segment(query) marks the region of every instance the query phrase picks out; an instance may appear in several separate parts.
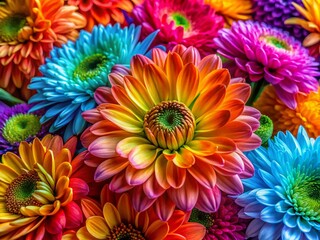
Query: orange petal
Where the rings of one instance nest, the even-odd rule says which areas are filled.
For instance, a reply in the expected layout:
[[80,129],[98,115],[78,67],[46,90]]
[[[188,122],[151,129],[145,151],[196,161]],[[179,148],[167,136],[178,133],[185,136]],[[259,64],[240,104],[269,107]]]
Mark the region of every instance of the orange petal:
[[[214,70],[222,68],[222,62],[220,58],[216,55],[214,55],[213,54],[205,57],[200,61],[199,66],[198,65],[200,75],[200,79],[204,79],[208,74]],[[201,82],[201,86],[206,87],[202,84],[202,80]],[[202,90],[202,87],[199,88]]]
[[229,82],[230,84],[230,79],[231,79],[229,71],[226,69],[219,69],[211,72],[202,79],[201,84],[199,87],[199,92],[204,92],[210,89],[216,85],[223,85],[228,86]]
[[229,110],[218,110],[209,115],[206,115],[206,117],[202,118],[197,124],[196,132],[195,136],[198,136],[197,133],[201,133],[211,131],[216,130],[224,126],[228,122],[231,115]]
[[175,233],[180,234],[187,237],[187,239],[203,239],[206,234],[206,228],[201,224],[197,223],[193,223],[189,222],[190,223],[186,223],[178,229]]
[[188,150],[184,148],[180,148],[176,155],[175,156],[173,160],[173,162],[177,167],[184,168],[189,168],[195,163],[195,159],[193,153],[192,153]]
[[208,164],[201,161],[197,161],[192,167],[188,169],[188,171],[200,184],[206,188],[212,188],[215,186],[216,182],[216,175],[213,166]]
[[[80,228],[77,232],[76,235],[79,240],[86,240],[90,239],[93,240],[97,240],[97,238],[94,238],[88,231],[86,227],[84,227]],[[63,240],[65,240],[64,237]]]
[[213,142],[205,140],[192,140],[186,145],[184,147],[196,155],[201,156],[206,156],[211,155],[216,152],[217,148],[217,147]]
[[144,144],[134,147],[130,152],[128,157],[130,162],[133,167],[139,169],[143,169],[151,165],[155,160],[157,156],[157,154],[159,150],[154,146],[150,144]]
[[174,99],[176,96],[176,88],[178,76],[183,66],[183,63],[181,58],[178,54],[173,52],[174,53],[168,53],[164,66],[169,83],[170,87],[170,93],[169,97],[170,99]]
[[216,129],[218,130],[212,132],[212,136],[217,137],[226,137],[232,139],[242,139],[249,138],[252,134],[252,130],[250,125],[244,122],[238,121],[232,121],[227,124],[219,129]]
[[119,142],[116,147],[116,150],[119,155],[123,157],[127,158],[129,154],[133,148],[139,145],[151,143],[148,140],[142,137],[127,137]]
[[230,84],[227,89],[226,98],[226,99],[230,99],[235,98],[242,100],[244,103],[248,100],[250,96],[251,88],[249,84],[245,83],[233,83],[235,84]]
[[103,208],[103,214],[106,222],[109,228],[112,229],[116,226],[120,225],[121,221],[121,218],[119,213],[117,209],[114,205],[110,203],[106,203]]
[[121,220],[122,222],[131,223],[134,221],[134,211],[131,204],[131,200],[129,198],[128,194],[122,194],[118,202],[117,208],[121,217]]
[[102,218],[103,214],[100,205],[95,200],[87,198],[82,198],[81,201],[81,208],[86,218],[88,218],[92,216],[101,216]]
[[145,234],[146,238],[149,239],[157,240],[161,240],[165,238],[169,231],[169,227],[167,223],[160,220],[156,220],[149,226]]
[[237,149],[235,142],[228,138],[220,137],[214,137],[210,139],[214,144],[215,145],[216,153],[230,153],[236,151],[236,147]]
[[110,230],[104,218],[100,216],[91,216],[93,217],[89,217],[86,221],[86,227],[89,233],[93,236],[98,239],[106,239],[109,234],[110,234]]
[[163,154],[162,154],[156,159],[155,166],[155,176],[157,181],[162,188],[166,189],[170,187],[169,183],[167,182],[166,173],[167,164],[168,160],[165,158]]
[[220,105],[220,109],[225,109],[229,110],[231,114],[229,122],[240,116],[244,109],[245,104],[244,103],[242,100],[238,99],[232,99],[224,102]]
[[174,188],[180,188],[184,184],[186,177],[186,169],[184,168],[180,168],[176,166],[175,165],[173,162],[169,161],[167,164],[166,172],[167,178],[167,180],[170,186]]
[[164,67],[165,62],[167,55],[168,54],[164,51],[158,48],[153,48],[152,51],[152,59],[156,65],[163,69]]

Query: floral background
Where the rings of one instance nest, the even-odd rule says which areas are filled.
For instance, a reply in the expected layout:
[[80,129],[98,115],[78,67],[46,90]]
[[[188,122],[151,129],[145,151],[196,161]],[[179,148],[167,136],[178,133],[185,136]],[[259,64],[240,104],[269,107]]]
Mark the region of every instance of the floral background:
[[320,97],[319,88],[320,66],[320,0],[121,0],[1,0],[0,8],[0,239],[91,240],[101,239],[116,240],[202,240],[239,240],[244,239],[281,240],[320,239],[320,124]]

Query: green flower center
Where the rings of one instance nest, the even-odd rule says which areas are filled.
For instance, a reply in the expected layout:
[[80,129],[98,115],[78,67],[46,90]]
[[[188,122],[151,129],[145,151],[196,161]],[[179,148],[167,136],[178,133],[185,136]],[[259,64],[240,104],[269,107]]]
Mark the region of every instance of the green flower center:
[[180,13],[174,13],[170,15],[172,16],[171,17],[174,22],[176,26],[181,26],[185,29],[183,30],[189,30],[190,26],[190,23],[186,17]]
[[38,175],[34,170],[27,173],[22,174],[10,183],[7,189],[4,197],[6,206],[8,212],[15,214],[20,214],[20,208],[26,206],[42,206],[42,204],[34,198],[32,194],[33,194],[37,187],[37,181],[41,180]]
[[267,143],[268,139],[272,136],[273,130],[273,123],[271,119],[265,115],[261,115],[260,120],[260,126],[255,132],[261,139],[263,144]]
[[191,213],[189,221],[192,222],[196,222],[201,224],[207,228],[208,229],[213,225],[214,221],[214,220],[211,214],[210,213],[206,213],[199,210],[195,208],[194,208]]
[[74,77],[79,79],[83,81],[86,81],[98,76],[101,75],[101,72],[106,71],[108,71],[110,67],[108,63],[109,59],[104,55],[99,53],[98,54],[90,55],[83,59],[75,69],[73,73]]
[[9,42],[13,41],[17,39],[19,30],[23,28],[25,26],[26,22],[26,18],[23,16],[8,16],[0,20],[0,41],[5,42]]
[[263,39],[264,41],[270,45],[271,45],[279,49],[291,50],[291,49],[290,45],[286,42],[285,41],[273,36],[264,36]]
[[306,178],[302,181],[298,181],[293,185],[291,198],[294,205],[295,210],[298,214],[306,217],[310,219],[311,220],[315,220],[319,222],[320,222],[320,178],[311,177],[307,177],[309,178]]
[[18,114],[14,116],[13,116],[7,120],[3,129],[3,136],[8,142],[13,143],[23,141],[27,139],[29,137],[34,136],[40,131],[41,127],[40,120],[39,116],[38,116],[31,114]]
[[110,236],[106,239],[109,240],[145,240],[144,236],[143,235],[140,231],[136,229],[130,224],[126,225],[123,223],[122,223],[119,225],[114,227],[111,231]]
[[163,101],[157,105],[152,108],[145,116],[144,121],[144,126],[145,132],[148,138],[154,145],[159,146],[164,149],[177,150],[181,146],[192,139],[194,135],[195,124],[195,120],[193,115],[191,111],[182,103],[175,101]]

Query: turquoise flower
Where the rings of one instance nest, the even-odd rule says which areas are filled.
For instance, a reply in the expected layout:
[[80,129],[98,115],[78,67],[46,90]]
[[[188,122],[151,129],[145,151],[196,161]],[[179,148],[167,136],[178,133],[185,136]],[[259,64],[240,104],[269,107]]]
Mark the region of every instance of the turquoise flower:
[[45,64],[40,67],[40,70],[43,75],[32,79],[29,88],[38,91],[28,102],[37,104],[29,111],[34,111],[45,108],[46,112],[40,120],[42,124],[54,118],[54,121],[49,131],[53,133],[61,129],[64,130],[64,138],[66,139],[73,135],[81,134],[86,126],[86,123],[81,114],[85,111],[95,107],[94,93],[97,88],[101,86],[106,86],[110,87],[108,76],[113,66],[118,64],[129,67],[130,61],[133,56],[137,54],[147,54],[150,45],[155,37],[157,32],[151,34],[141,42],[139,42],[141,27],[132,25],[122,29],[119,24],[113,25],[109,25],[105,27],[101,25],[94,27],[91,33],[84,31],[81,32],[76,42],[69,41],[60,48],[54,48],[51,52],[51,58],[47,58]]
[[313,240],[320,239],[320,137],[315,140],[309,138],[304,128],[300,126],[296,139],[288,130],[287,133],[279,132],[272,142],[270,139],[268,148],[261,147],[248,153],[247,156],[252,162],[255,168],[255,174],[252,178],[242,180],[246,188],[244,193],[238,197],[236,203],[243,207],[239,215],[244,218],[253,218],[246,231],[247,237],[257,237],[262,240],[278,239],[289,240],[299,240],[308,239]]

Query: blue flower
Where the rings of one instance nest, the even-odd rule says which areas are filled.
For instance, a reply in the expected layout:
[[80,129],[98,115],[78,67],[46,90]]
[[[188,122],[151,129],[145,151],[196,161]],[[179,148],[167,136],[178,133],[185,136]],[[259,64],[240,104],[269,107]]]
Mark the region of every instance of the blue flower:
[[86,123],[81,114],[85,111],[95,107],[94,93],[97,88],[101,86],[106,86],[110,87],[108,76],[113,66],[118,64],[129,67],[130,61],[133,56],[137,54],[146,54],[157,32],[151,34],[141,42],[138,42],[140,37],[140,26],[137,27],[133,25],[122,29],[119,24],[113,25],[109,25],[105,27],[101,25],[94,27],[91,33],[84,31],[81,32],[76,42],[69,41],[60,48],[54,48],[51,52],[51,58],[47,58],[45,64],[39,68],[43,76],[33,78],[29,86],[30,89],[37,90],[36,94],[30,98],[29,103],[37,103],[30,111],[34,111],[45,108],[46,112],[40,120],[42,124],[54,118],[54,121],[50,128],[50,132],[56,132],[61,129],[65,130],[63,138],[67,139],[72,135],[78,135],[85,129]]
[[239,215],[244,218],[253,218],[246,231],[248,237],[257,237],[263,240],[271,240],[284,239],[282,240],[320,239],[320,137],[315,140],[309,138],[304,128],[300,127],[296,138],[289,132],[279,132],[272,142],[270,139],[268,148],[261,147],[248,153],[247,156],[252,162],[255,168],[255,173],[253,177],[249,179],[244,179],[243,182],[246,188],[244,193],[238,197],[236,203],[243,207]]

